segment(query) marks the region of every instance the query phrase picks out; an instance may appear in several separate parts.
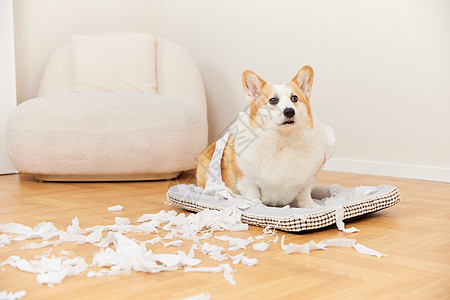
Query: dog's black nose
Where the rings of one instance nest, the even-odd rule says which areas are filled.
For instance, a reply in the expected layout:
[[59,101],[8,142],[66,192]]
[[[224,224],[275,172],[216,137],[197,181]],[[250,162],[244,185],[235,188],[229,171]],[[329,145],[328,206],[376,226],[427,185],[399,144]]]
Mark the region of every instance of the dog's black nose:
[[292,118],[295,114],[295,110],[292,108],[285,108],[285,110],[283,112],[284,116],[288,118]]

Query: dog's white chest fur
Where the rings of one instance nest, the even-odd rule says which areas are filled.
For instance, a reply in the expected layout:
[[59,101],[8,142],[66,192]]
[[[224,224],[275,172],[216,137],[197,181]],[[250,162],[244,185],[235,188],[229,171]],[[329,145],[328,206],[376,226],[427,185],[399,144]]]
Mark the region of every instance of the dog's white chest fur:
[[237,184],[237,188],[242,195],[261,199],[264,204],[272,206],[283,206],[292,203],[305,187],[313,184],[315,174],[319,169],[324,160],[324,155],[327,144],[325,129],[321,123],[315,122],[314,129],[295,127],[281,132],[277,130],[249,129],[244,122],[236,122],[237,130],[235,134],[235,147],[238,165],[243,175]]

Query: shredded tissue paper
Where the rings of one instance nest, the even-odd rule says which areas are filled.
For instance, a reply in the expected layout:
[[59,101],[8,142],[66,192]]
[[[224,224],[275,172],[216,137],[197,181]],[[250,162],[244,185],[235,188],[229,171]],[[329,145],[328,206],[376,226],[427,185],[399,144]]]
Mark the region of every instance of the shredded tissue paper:
[[[244,238],[231,237],[225,234],[214,234],[218,231],[248,231],[248,225],[241,222],[239,211],[236,207],[229,207],[223,210],[206,210],[193,214],[178,213],[173,210],[143,215],[134,222],[125,217],[115,217],[114,224],[85,228],[81,228],[78,218],[74,218],[66,230],[59,230],[50,222],[41,222],[33,228],[18,223],[0,224],[0,247],[9,246],[12,242],[34,239],[41,239],[39,243],[31,242],[19,248],[23,250],[37,249],[55,246],[67,242],[72,242],[77,245],[90,244],[100,249],[94,253],[89,265],[82,256],[73,257],[76,250],[61,250],[57,256],[52,253],[51,248],[30,261],[15,254],[0,263],[0,267],[8,265],[22,271],[35,274],[38,283],[50,286],[61,283],[66,277],[78,275],[87,270],[86,276],[90,278],[123,274],[129,274],[133,271],[151,273],[181,269],[185,272],[201,272],[222,273],[225,280],[235,285],[234,273],[237,271],[231,266],[241,264],[254,267],[259,261],[244,254],[249,245],[256,251],[267,251],[271,244],[277,245],[278,237],[274,228],[264,228],[261,235]],[[300,253],[307,254],[314,250],[325,250],[331,247],[346,247],[353,248],[359,253],[381,257],[385,255],[358,243],[355,239],[339,238],[325,240],[318,243],[312,240],[301,245],[293,243],[285,244],[284,234],[279,245],[286,254]],[[186,242],[191,244],[188,254],[181,250],[174,251],[173,248],[165,254],[155,253],[146,246],[160,244],[164,247],[182,247]],[[3,290],[0,294],[0,299],[19,299],[26,295],[25,291],[11,292]],[[195,256],[197,251],[207,255],[211,260],[219,262],[215,267],[199,266],[203,261]],[[337,211],[337,228],[348,233],[357,232],[357,228],[346,229],[342,220],[344,211]],[[134,232],[153,235],[151,239],[141,241],[125,236],[129,232]],[[204,293],[184,299],[209,299],[209,294]],[[108,211],[121,211],[124,207],[118,205],[108,208]],[[226,247],[215,245],[213,241],[217,241]]]

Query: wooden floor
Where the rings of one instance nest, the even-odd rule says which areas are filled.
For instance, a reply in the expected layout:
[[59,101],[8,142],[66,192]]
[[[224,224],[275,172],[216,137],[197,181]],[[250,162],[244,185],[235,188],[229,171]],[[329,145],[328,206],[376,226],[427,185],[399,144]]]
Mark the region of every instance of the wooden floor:
[[[355,238],[357,242],[388,255],[380,259],[360,254],[350,248],[331,248],[325,251],[314,251],[309,255],[298,254],[286,255],[278,245],[272,244],[267,252],[256,252],[249,246],[245,255],[258,258],[257,266],[232,265],[238,270],[234,274],[237,285],[230,285],[221,274],[201,273],[186,273],[181,270],[154,274],[133,272],[129,275],[107,276],[100,278],[86,278],[87,270],[78,276],[68,277],[59,285],[48,287],[37,284],[35,275],[19,271],[9,266],[0,267],[0,290],[15,291],[24,290],[28,293],[25,299],[176,299],[207,292],[215,299],[380,299],[394,299],[400,297],[410,299],[450,299],[450,184],[393,178],[323,171],[318,175],[317,184],[328,185],[337,183],[343,186],[394,184],[401,190],[402,201],[398,205],[348,223],[360,229],[360,233],[346,234],[333,227],[305,234],[297,234],[278,232],[278,236],[286,233],[286,241],[301,244],[312,239],[316,241],[339,237]],[[193,182],[192,173],[185,173],[176,181],[112,183],[38,183],[33,177],[25,175],[0,175],[0,224],[15,222],[33,227],[42,221],[50,221],[60,229],[65,229],[76,215],[82,227],[113,224],[115,216],[123,216],[135,220],[143,214],[173,209],[184,211],[165,204],[165,194],[169,186],[182,182]],[[36,254],[42,254],[47,248],[32,250],[18,250],[26,241],[0,247],[0,263],[13,254],[32,260]],[[93,253],[99,249],[89,244],[77,246],[72,243],[64,243],[54,248],[53,253],[71,249],[91,263]],[[262,228],[251,226],[248,232],[226,232],[229,236],[242,237],[261,235]],[[119,204],[126,208],[121,212],[107,212],[107,208]],[[164,248],[156,244],[154,251],[176,251],[176,247]],[[198,257],[204,260],[208,266],[219,265],[199,253]],[[190,244],[186,243],[182,250],[189,250]]]

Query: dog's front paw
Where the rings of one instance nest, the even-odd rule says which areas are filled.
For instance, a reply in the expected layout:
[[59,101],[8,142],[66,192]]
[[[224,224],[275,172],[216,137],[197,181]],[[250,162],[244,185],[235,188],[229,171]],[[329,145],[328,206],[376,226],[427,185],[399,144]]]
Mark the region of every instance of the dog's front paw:
[[301,208],[315,208],[319,206],[314,202],[310,196],[305,196],[307,197],[297,197],[292,204],[293,206]]

